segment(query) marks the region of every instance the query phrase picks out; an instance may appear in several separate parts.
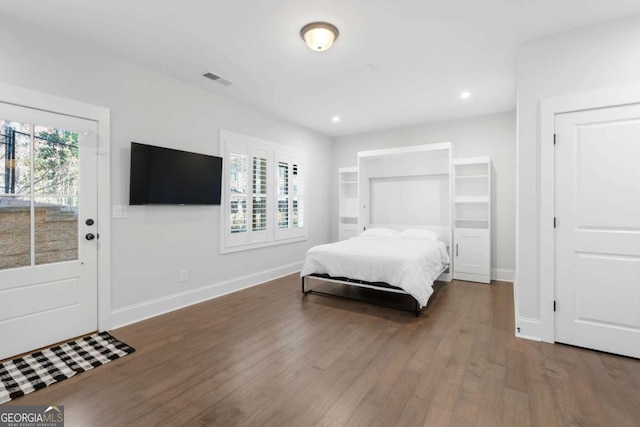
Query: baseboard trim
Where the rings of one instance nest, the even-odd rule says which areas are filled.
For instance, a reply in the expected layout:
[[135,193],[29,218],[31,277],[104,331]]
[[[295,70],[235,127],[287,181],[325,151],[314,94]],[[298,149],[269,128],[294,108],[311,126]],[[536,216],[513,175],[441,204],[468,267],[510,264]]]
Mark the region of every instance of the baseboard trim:
[[499,281],[514,282],[515,273],[514,270],[498,269],[491,269],[491,279],[494,280]]
[[515,336],[519,338],[537,341],[541,341],[541,333],[542,329],[540,320],[519,316],[519,307],[517,293],[517,282],[514,282],[513,287],[514,292]]
[[513,286],[514,309],[514,330],[516,333],[517,337],[518,329],[519,307],[517,293],[517,281],[514,281]]
[[203,287],[132,305],[111,311],[111,319],[112,329],[116,329],[205,301],[244,289],[300,271],[302,266],[302,261],[286,265],[217,283]]
[[540,320],[523,317],[517,317],[516,320],[516,337],[536,341],[541,341],[541,324]]
[[452,280],[452,274],[450,273],[445,273],[447,272],[443,273],[437,278],[436,277],[436,281],[451,282]]

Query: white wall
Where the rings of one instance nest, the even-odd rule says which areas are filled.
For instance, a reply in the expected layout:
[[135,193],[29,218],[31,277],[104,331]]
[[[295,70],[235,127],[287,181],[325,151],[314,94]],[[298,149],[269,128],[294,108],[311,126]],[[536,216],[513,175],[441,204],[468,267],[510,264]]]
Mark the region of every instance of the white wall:
[[538,337],[540,313],[539,300],[540,290],[539,273],[539,226],[540,138],[539,107],[542,99],[600,89],[640,84],[640,16],[627,19],[575,30],[528,42],[520,47],[518,61],[518,175],[517,254],[517,302],[523,335]]
[[[333,188],[337,188],[337,168],[357,165],[357,153],[361,151],[442,142],[453,142],[455,157],[490,156],[494,167],[493,183],[492,240],[492,268],[502,274],[508,276],[513,272],[515,265],[515,181],[516,115],[514,111],[481,117],[428,124],[419,126],[394,129],[379,132],[335,138],[333,144]],[[337,195],[332,199],[332,238],[337,241],[337,220],[338,216]]]
[[[129,218],[112,220],[112,309],[116,312],[114,324],[129,322],[197,299],[229,291],[291,269],[291,265],[302,261],[307,248],[329,240],[329,205],[334,189],[325,178],[331,174],[331,142],[330,138],[164,76],[100,52],[95,49],[56,35],[0,18],[3,60],[0,69],[0,81],[109,108],[111,112],[111,201],[113,205],[128,205],[129,143],[133,141],[219,155],[219,129],[223,128],[274,142],[307,150],[311,162],[308,169],[307,209],[309,230],[309,241],[225,255],[219,255],[219,225],[221,208],[209,206],[129,206]],[[189,270],[189,281],[185,284],[178,281],[180,270]],[[259,273],[281,266],[290,267],[264,274]],[[183,293],[200,289],[188,296]]]

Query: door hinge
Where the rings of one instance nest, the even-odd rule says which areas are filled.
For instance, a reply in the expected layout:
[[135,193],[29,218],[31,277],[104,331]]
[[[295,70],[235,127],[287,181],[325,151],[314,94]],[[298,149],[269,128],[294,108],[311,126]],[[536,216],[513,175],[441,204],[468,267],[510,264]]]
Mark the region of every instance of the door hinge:
[[553,139],[553,144],[556,145],[556,135],[554,132]]
[[556,312],[557,310],[557,304],[555,300],[554,299],[553,306],[553,311]]
[[553,222],[553,227],[556,228],[557,226],[557,219],[558,218],[554,217]]

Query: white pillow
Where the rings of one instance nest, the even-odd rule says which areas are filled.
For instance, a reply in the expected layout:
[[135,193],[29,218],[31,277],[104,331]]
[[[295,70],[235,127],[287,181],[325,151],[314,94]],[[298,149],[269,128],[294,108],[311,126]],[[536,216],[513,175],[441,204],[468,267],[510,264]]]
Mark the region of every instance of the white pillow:
[[385,238],[393,238],[398,235],[398,231],[392,229],[384,228],[371,228],[362,232],[359,236],[362,237]]
[[406,229],[398,234],[396,238],[403,239],[426,240],[438,241],[440,237],[438,233],[430,230],[424,229]]

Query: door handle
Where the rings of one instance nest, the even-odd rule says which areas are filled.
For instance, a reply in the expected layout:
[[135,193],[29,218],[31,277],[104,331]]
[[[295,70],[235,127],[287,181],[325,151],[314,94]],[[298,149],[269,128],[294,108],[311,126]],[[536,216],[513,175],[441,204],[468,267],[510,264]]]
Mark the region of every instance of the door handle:
[[456,258],[458,255],[458,244],[456,244]]
[[85,237],[86,239],[90,241],[95,239],[95,235],[91,233],[88,233]]

